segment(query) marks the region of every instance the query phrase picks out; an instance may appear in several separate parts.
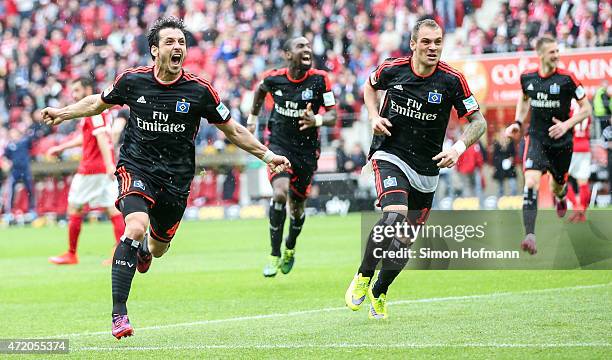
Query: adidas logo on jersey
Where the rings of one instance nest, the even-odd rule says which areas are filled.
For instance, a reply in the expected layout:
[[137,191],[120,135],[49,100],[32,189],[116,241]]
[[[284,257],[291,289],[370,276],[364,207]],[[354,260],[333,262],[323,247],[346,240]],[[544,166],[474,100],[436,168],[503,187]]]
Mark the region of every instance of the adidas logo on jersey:
[[403,88],[401,84],[397,84],[399,85],[395,85],[394,88],[399,90],[402,91],[403,91]]
[[283,96],[283,94],[281,90],[279,89],[275,91],[274,94],[278,96]]
[[532,83],[530,83],[527,88],[528,91],[530,91],[534,90],[534,87]]
[[146,101],[144,97],[145,96],[140,96],[137,101],[139,103],[144,103],[142,104],[146,103]]

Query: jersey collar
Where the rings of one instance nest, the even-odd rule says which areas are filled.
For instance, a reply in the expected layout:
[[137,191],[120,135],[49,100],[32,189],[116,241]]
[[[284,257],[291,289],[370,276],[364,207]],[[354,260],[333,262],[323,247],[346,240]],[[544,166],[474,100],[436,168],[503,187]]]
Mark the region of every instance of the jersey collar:
[[431,76],[437,70],[439,63],[439,61],[436,65],[431,72],[425,75],[419,75],[415,70],[413,66],[413,63],[414,57],[411,57],[409,63],[410,63],[410,67],[414,75],[420,78],[427,78]]
[[286,67],[286,76],[289,81],[293,83],[298,83],[304,81],[310,74],[312,69],[310,69],[305,73],[303,77],[299,79],[295,79],[291,78],[288,67],[287,69]]
[[554,71],[547,75],[545,75],[540,71],[542,71],[541,67],[538,67],[538,75],[539,77],[544,79],[548,78],[553,75],[557,73],[558,69],[558,67],[556,67]]
[[178,77],[174,80],[170,82],[164,82],[157,77],[156,74],[156,66],[154,65],[152,69],[153,69],[153,76],[156,82],[161,85],[163,86],[167,86],[175,84],[177,82],[183,77],[184,73],[184,69],[181,69],[181,72],[179,77]]

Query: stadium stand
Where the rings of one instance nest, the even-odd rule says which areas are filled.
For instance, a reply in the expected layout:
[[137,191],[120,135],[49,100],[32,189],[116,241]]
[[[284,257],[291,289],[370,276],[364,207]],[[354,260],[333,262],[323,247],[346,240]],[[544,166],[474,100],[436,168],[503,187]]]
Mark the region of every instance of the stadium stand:
[[[362,107],[362,86],[375,65],[387,57],[409,55],[410,29],[417,20],[430,17],[445,25],[449,37],[455,41],[454,48],[473,54],[531,50],[536,36],[551,33],[567,48],[612,45],[612,1],[523,0],[489,1],[499,10],[490,24],[480,25],[474,12],[483,6],[483,0],[357,0],[234,1],[186,0],[0,0],[0,163],[8,138],[7,129],[36,130],[39,137],[31,154],[41,166],[35,169],[38,212],[65,213],[65,201],[60,199],[71,177],[64,176],[73,168],[59,166],[44,156],[46,149],[73,135],[77,123],[69,122],[52,131],[39,125],[39,110],[47,105],[58,106],[71,102],[67,82],[88,73],[95,78],[99,90],[109,84],[122,69],[148,64],[150,59],[145,30],[162,14],[183,17],[189,31],[186,68],[211,80],[223,99],[228,99],[234,118],[244,123],[251,103],[253,86],[263,70],[282,64],[280,48],[284,37],[305,33],[312,43],[316,66],[330,72],[339,104],[339,121],[335,128],[322,130],[323,143],[331,155],[323,155],[321,169],[336,170],[334,145],[341,140],[348,152],[357,143],[366,149],[369,141],[369,130]],[[223,192],[225,176],[217,178],[219,171],[215,170],[195,179],[190,204],[198,205],[236,203],[240,188]],[[197,137],[198,153],[204,157],[232,150],[216,130],[204,122]],[[78,150],[64,153],[61,160],[67,162],[79,160]],[[24,211],[23,195],[18,194],[14,211]],[[236,177],[237,166],[221,170]]]

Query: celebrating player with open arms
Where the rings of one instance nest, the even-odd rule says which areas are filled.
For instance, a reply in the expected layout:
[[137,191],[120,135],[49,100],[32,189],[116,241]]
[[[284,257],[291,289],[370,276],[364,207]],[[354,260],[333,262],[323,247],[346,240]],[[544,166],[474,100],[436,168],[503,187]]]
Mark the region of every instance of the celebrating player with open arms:
[[[410,44],[413,56],[386,60],[371,75],[369,81],[365,83],[364,99],[370,118],[374,134],[369,156],[374,170],[378,202],[383,211],[382,217],[374,227],[393,226],[406,222],[410,225],[424,224],[428,216],[438,181],[439,168],[453,167],[462,153],[486,132],[486,123],[463,75],[445,63],[440,61],[443,41],[443,31],[435,21],[427,19],[417,22],[412,32]],[[368,240],[361,264],[346,292],[345,301],[350,309],[357,310],[367,295],[371,303],[369,317],[373,319],[383,319],[387,317],[386,295],[388,288],[407,263],[409,258],[383,258],[381,270],[375,283],[369,286],[377,265],[381,260],[377,255],[382,251],[399,252],[411,244],[410,238],[387,237],[379,242],[374,240],[374,229]],[[456,109],[460,117],[466,117],[470,122],[459,139],[450,149],[442,151],[442,147],[452,107]],[[378,91],[384,91],[383,106],[379,106]]]
[[[521,127],[531,108],[531,118],[523,156],[523,163],[525,174],[525,181],[523,207],[523,219],[525,230],[525,237],[521,244],[522,249],[533,255],[537,252],[535,230],[538,190],[543,172],[550,171],[551,175],[550,186],[555,196],[554,199],[558,216],[563,217],[567,211],[566,198],[567,188],[566,184],[573,151],[572,130],[574,126],[590,116],[592,109],[582,86],[572,73],[558,68],[559,52],[556,40],[547,36],[537,39],[536,50],[540,60],[539,69],[522,74],[520,79],[523,95],[518,102],[516,110],[516,122],[506,128],[506,136],[513,136],[519,133]],[[572,97],[576,99],[580,109],[570,117],[570,109]]]
[[[282,273],[286,274],[293,268],[296,241],[305,220],[304,205],[317,164],[320,150],[318,127],[323,126],[333,126],[336,122],[335,100],[327,73],[321,70],[312,69],[312,51],[309,41],[303,37],[295,37],[286,41],[283,48],[287,67],[266,72],[256,91],[252,110],[248,121],[250,130],[254,131],[260,109],[268,92],[273,96],[274,106],[268,124],[270,131],[270,150],[285,156],[291,161],[292,167],[283,172],[269,175],[273,190],[273,196],[269,210],[271,251],[268,262],[263,271],[263,275],[267,277],[275,276],[279,267]],[[281,259],[282,235],[286,217],[286,205],[289,199],[290,217],[289,233],[285,240],[285,250]],[[321,106],[328,110],[322,115],[318,113]]]
[[125,233],[115,252],[112,265],[113,325],[112,333],[117,339],[134,334],[128,318],[126,304],[136,268],[141,272],[147,272],[153,256],[160,257],[166,252],[176,232],[184,212],[191,182],[195,171],[195,150],[194,139],[197,133],[201,116],[217,126],[236,145],[266,162],[272,171],[282,172],[291,165],[285,156],[277,155],[263,145],[248,131],[230,118],[230,110],[221,102],[217,93],[208,81],[186,71],[182,67],[187,51],[183,21],[172,17],[158,19],[149,31],[148,40],[154,65],[129,69],[120,74],[112,85],[101,94],[88,96],[75,104],[61,108],[45,108],[42,112],[44,120],[49,124],[56,125],[65,120],[98,114],[114,105],[128,105],[130,109],[130,118],[126,126],[124,142],[121,148],[116,172],[119,182],[119,195],[116,205],[123,215],[126,223]]

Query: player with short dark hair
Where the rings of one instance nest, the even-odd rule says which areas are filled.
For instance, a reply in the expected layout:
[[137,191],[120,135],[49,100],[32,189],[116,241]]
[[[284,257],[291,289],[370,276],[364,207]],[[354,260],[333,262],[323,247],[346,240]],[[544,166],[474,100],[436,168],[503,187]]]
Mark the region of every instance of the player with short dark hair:
[[[286,275],[292,268],[295,260],[295,245],[305,220],[304,205],[317,164],[320,150],[318,127],[323,126],[333,126],[336,122],[335,100],[330,81],[326,72],[312,68],[312,52],[310,43],[305,37],[297,37],[286,40],[283,47],[287,67],[266,72],[256,90],[253,105],[248,121],[249,130],[254,131],[260,110],[267,94],[271,94],[275,104],[267,125],[270,131],[269,146],[274,152],[285,156],[292,162],[292,167],[281,173],[268,173],[274,191],[269,210],[271,251],[270,258],[263,271],[265,277],[274,277],[279,269]],[[290,218],[289,233],[285,240],[285,249],[281,257],[281,250],[283,231],[286,215],[286,205],[289,199]],[[321,106],[327,110],[323,115],[319,114]]]
[[[367,295],[371,303],[368,318],[381,319],[387,318],[386,294],[390,285],[408,262],[408,258],[389,258],[379,255],[388,250],[395,253],[411,245],[411,239],[396,236],[377,239],[375,229],[386,226],[403,226],[405,221],[410,225],[424,224],[428,216],[438,182],[440,168],[453,167],[462,153],[482,136],[486,129],[486,122],[479,110],[479,106],[462,74],[440,60],[443,44],[443,31],[434,20],[422,20],[417,23],[413,30],[410,45],[413,56],[386,60],[372,72],[369,81],[365,84],[364,101],[368,111],[374,134],[369,155],[374,173],[379,206],[383,209],[383,216],[374,227],[368,240],[361,264],[346,292],[345,299],[347,307],[357,311]],[[443,144],[452,106],[456,109],[459,117],[466,117],[470,122],[457,142],[448,149],[443,151]],[[377,266],[382,260],[382,266],[375,284],[369,286]],[[385,93],[379,107],[378,91]]]
[[119,178],[119,196],[115,204],[124,216],[126,227],[124,235],[114,254],[112,267],[113,321],[112,334],[118,339],[134,334],[128,318],[126,304],[136,268],[142,273],[149,269],[152,256],[160,257],[167,251],[181,221],[195,170],[195,146],[194,141],[202,117],[218,127],[230,141],[267,163],[273,171],[284,171],[290,164],[286,158],[275,154],[256,139],[243,127],[230,118],[230,111],[221,101],[216,91],[208,81],[184,70],[182,66],[187,52],[185,34],[182,20],[171,17],[157,20],[150,31],[148,38],[154,65],[125,70],[102,94],[88,96],[75,104],[60,109],[46,108],[42,110],[43,119],[50,125],[56,125],[65,120],[98,114],[115,105],[129,105],[130,113],[115,175]]
[[[506,135],[511,137],[519,134],[521,127],[531,108],[531,116],[523,157],[523,165],[525,173],[525,181],[523,207],[523,219],[525,230],[525,237],[521,244],[521,248],[533,255],[537,252],[535,233],[538,191],[542,174],[548,170],[551,175],[550,183],[558,216],[563,217],[567,210],[566,200],[568,171],[572,156],[573,149],[571,128],[591,115],[591,106],[586,96],[584,88],[572,72],[558,68],[559,52],[556,40],[546,35],[537,40],[536,49],[540,63],[539,69],[523,73],[520,78],[523,95],[518,101],[516,111],[516,121],[506,128]],[[570,109],[572,97],[576,99],[580,109],[570,116]]]
[[[81,122],[79,135],[63,143],[52,147],[47,150],[47,155],[51,156],[73,147],[82,146],[82,158],[77,171],[71,183],[68,198],[68,227],[69,249],[65,254],[49,258],[50,263],[61,265],[78,263],[77,248],[83,216],[82,210],[85,205],[95,208],[103,207],[112,224],[117,245],[125,229],[123,216],[117,209],[114,204],[117,194],[117,183],[114,174],[115,170],[114,149],[111,137],[111,115],[107,110],[98,115],[84,117]],[[77,101],[93,94],[94,88],[93,80],[88,77],[81,77],[71,84],[73,98]],[[108,259],[103,263],[109,265],[113,262]]]

